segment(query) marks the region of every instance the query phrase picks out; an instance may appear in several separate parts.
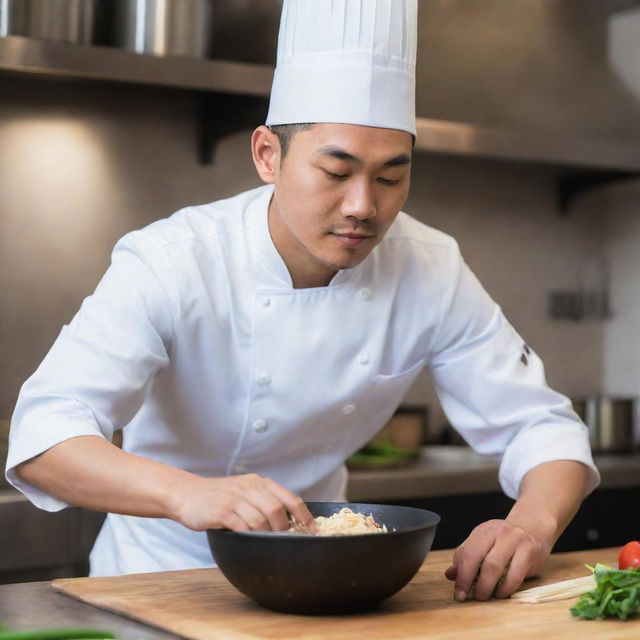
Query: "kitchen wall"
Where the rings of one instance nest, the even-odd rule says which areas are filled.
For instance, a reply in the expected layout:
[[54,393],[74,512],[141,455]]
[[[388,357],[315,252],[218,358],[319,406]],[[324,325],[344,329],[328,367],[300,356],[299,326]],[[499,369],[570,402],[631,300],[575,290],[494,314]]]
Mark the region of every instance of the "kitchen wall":
[[[606,392],[615,395],[638,395],[640,388],[640,289],[639,281],[640,267],[640,181],[629,181],[610,186],[606,194],[608,215],[607,219],[606,252],[611,262],[611,271],[613,306],[614,317],[606,325],[604,336],[604,376],[603,385]],[[637,439],[640,441],[640,430]]]
[[[249,155],[249,131],[228,137],[220,144],[215,165],[203,167],[196,163],[196,99],[191,93],[113,84],[77,83],[18,77],[0,79],[0,290],[3,296],[0,317],[0,417],[10,415],[21,383],[36,367],[64,323],[68,322],[84,297],[92,291],[109,262],[110,249],[120,236],[186,205],[222,198],[259,183]],[[414,161],[412,194],[406,209],[420,219],[456,236],[469,263],[524,337],[545,360],[550,384],[571,395],[598,391],[602,385],[604,326],[599,322],[572,323],[548,319],[547,294],[553,288],[575,288],[579,269],[604,251],[606,222],[603,196],[596,193],[579,201],[568,217],[559,217],[555,208],[554,171],[549,168],[418,154]],[[408,394],[407,402],[436,404],[426,373]],[[444,419],[437,408],[432,413],[432,428],[438,429]]]

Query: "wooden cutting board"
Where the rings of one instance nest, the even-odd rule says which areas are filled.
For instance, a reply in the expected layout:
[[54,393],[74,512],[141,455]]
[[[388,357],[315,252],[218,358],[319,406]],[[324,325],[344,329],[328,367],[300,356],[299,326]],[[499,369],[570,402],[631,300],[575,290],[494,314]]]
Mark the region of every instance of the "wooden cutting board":
[[[232,587],[217,569],[205,569],[98,578],[59,579],[52,582],[53,588],[82,601],[194,640],[232,639],[237,640],[310,638],[343,640],[369,638],[399,639],[428,638],[438,640],[495,640],[499,638],[522,640],[564,640],[578,636],[582,640],[638,640],[640,636],[640,619],[584,621],[572,618],[569,609],[576,599],[539,604],[524,604],[509,600],[458,603],[452,600],[452,584],[442,576],[452,556],[452,551],[436,551],[430,553],[423,567],[408,585],[374,612],[349,616],[311,617],[274,613],[261,608]],[[584,565],[600,562],[616,566],[618,549],[604,549],[552,555],[543,578],[528,582],[527,587],[588,575]]]

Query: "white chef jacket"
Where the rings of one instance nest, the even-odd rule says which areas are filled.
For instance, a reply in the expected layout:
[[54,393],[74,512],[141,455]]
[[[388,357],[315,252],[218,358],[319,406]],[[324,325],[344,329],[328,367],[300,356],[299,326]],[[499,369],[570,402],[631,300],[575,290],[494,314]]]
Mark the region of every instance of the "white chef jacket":
[[[12,422],[6,478],[38,507],[54,512],[69,505],[20,479],[14,467],[66,439],[91,434],[111,440],[114,430],[123,429],[124,450],[209,478],[251,472],[270,477],[307,500],[344,500],[345,458],[365,444],[388,421],[421,369],[430,367],[440,399],[449,419],[476,451],[501,457],[499,480],[506,494],[516,498],[521,479],[533,466],[555,459],[579,460],[590,469],[589,492],[599,483],[585,428],[572,410],[569,399],[546,386],[542,362],[513,329],[467,267],[454,240],[401,212],[383,240],[358,267],[338,272],[327,287],[294,290],[287,268],[269,236],[267,215],[273,186],[263,186],[226,200],[189,208],[124,237],[115,247],[110,268],[21,391]],[[213,566],[205,533],[191,531],[171,520],[109,514],[91,554],[92,576]]]

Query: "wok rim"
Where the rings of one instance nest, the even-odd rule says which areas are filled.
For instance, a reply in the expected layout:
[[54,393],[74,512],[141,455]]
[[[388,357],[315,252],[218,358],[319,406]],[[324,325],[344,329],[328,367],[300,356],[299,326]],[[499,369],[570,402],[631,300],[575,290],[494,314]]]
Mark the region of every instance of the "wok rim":
[[321,541],[329,543],[346,539],[352,540],[378,538],[387,538],[391,536],[399,536],[432,528],[438,525],[441,521],[440,515],[432,511],[425,509],[400,505],[388,505],[376,503],[367,503],[322,501],[309,501],[304,504],[331,504],[340,505],[340,504],[366,507],[370,506],[377,507],[389,507],[424,512],[434,517],[433,521],[422,525],[404,528],[400,532],[396,530],[378,533],[350,534],[341,534],[329,536],[321,536],[284,531],[237,531],[226,528],[209,529],[206,531],[214,534],[233,535],[249,538],[255,538],[269,540],[284,539],[292,541]]

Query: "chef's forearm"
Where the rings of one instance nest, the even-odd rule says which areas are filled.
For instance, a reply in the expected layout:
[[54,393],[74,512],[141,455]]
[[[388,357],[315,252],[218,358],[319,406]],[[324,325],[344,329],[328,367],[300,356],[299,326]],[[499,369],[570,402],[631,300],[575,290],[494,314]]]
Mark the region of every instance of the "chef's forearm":
[[575,515],[585,495],[588,478],[588,470],[582,463],[568,460],[557,460],[536,466],[526,474],[521,484],[519,497],[505,520],[520,526],[532,533],[550,549]]
[[224,527],[236,530],[286,530],[289,525],[289,514],[309,529],[315,530],[314,518],[301,498],[277,483],[254,473],[210,478],[198,476],[167,465],[122,451],[104,439],[96,436],[83,436],[67,440],[19,466],[17,470],[19,476],[31,484],[72,505],[119,514],[172,519],[195,531]]
[[195,479],[193,475],[181,470],[125,452],[98,436],[81,436],[64,441],[38,456],[20,465],[17,469],[18,475],[26,481],[72,505],[102,511],[149,517],[173,518],[173,501],[179,487]]

